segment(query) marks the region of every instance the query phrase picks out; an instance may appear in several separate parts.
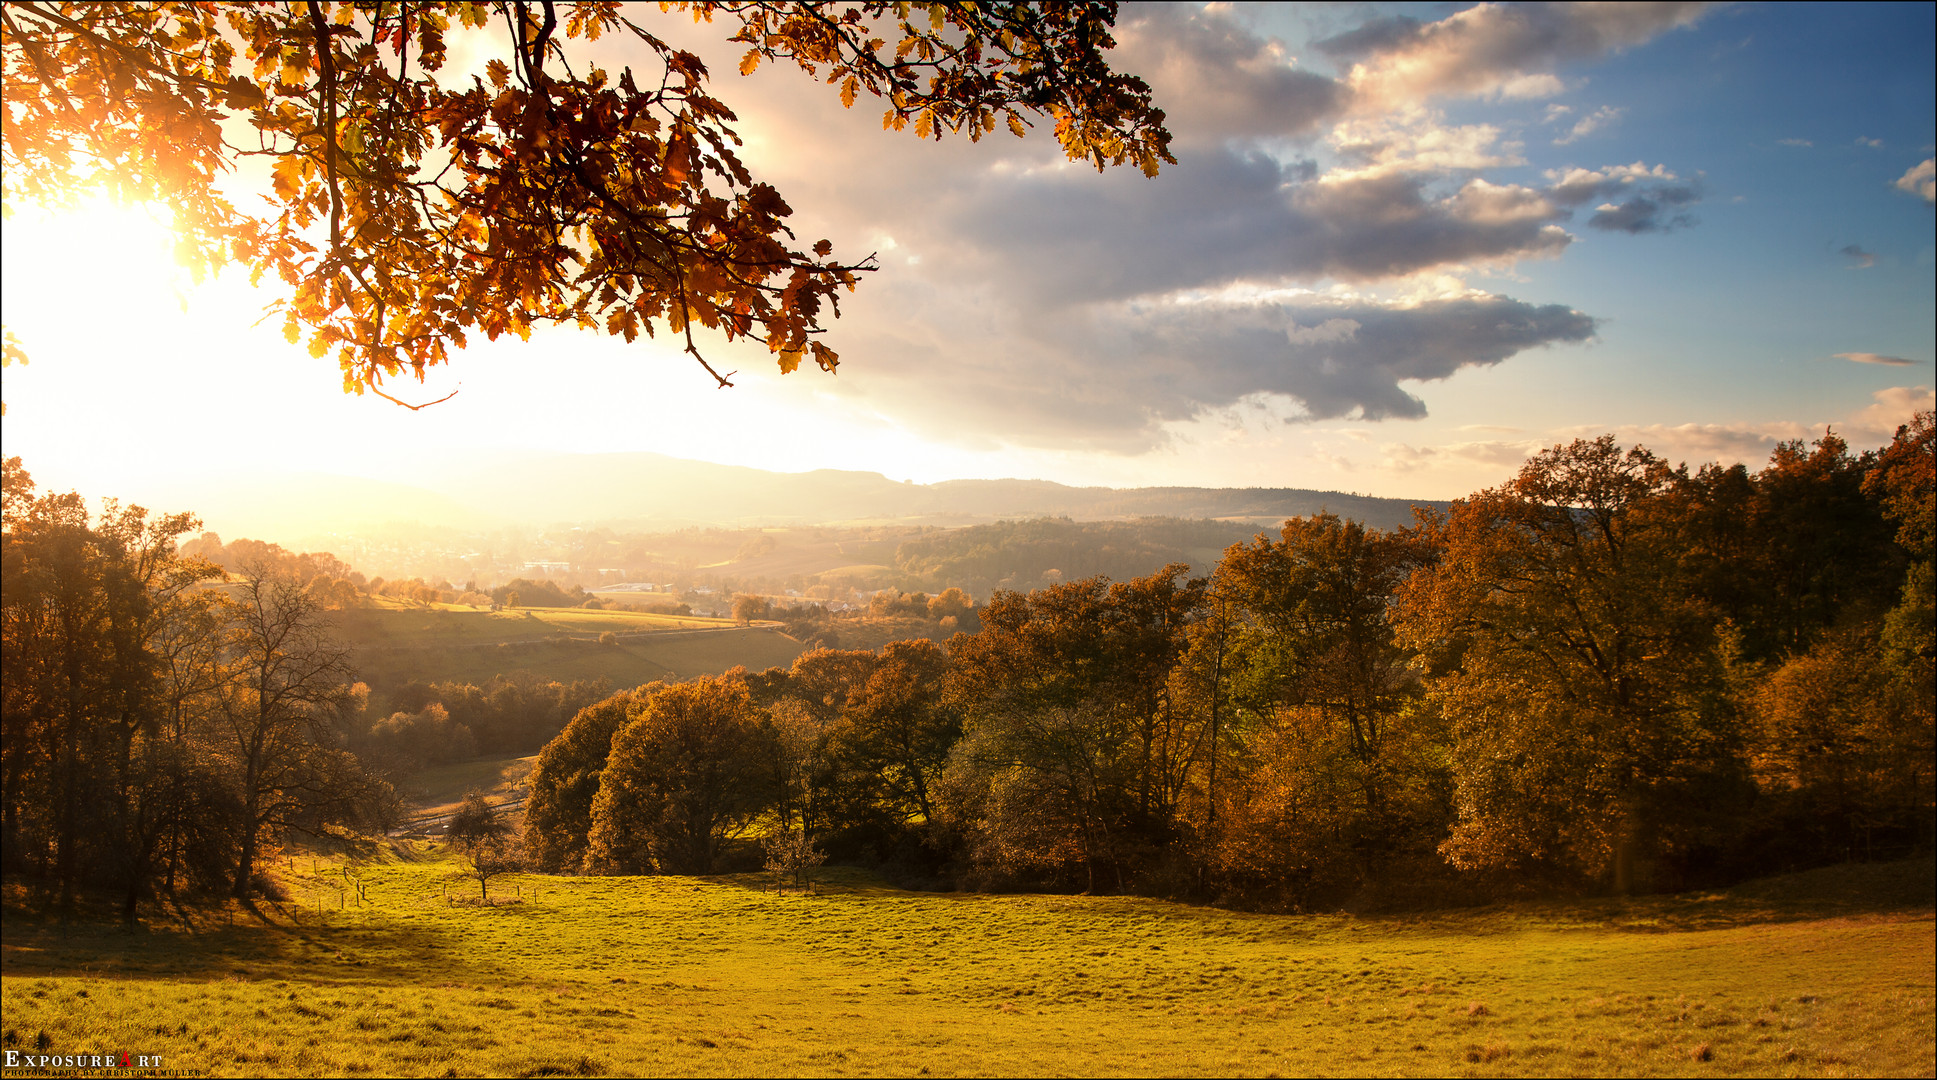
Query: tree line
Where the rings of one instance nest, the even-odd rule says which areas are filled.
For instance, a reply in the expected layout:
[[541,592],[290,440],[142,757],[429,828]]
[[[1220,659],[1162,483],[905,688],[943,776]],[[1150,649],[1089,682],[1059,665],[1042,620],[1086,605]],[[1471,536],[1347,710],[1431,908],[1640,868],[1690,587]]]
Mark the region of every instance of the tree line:
[[894,643],[878,651],[814,649],[786,668],[635,688],[583,709],[544,750],[532,775],[523,842],[534,866],[558,873],[708,873],[747,859],[753,836],[813,843],[837,860],[869,862],[936,885],[1148,892],[1268,905],[1327,903],[1353,897],[1412,903],[1531,884],[1624,891],[1684,887],[1835,860],[1927,851],[1933,840],[1933,451],[1931,414],[1922,413],[1882,450],[1854,454],[1836,435],[1779,446],[1765,467],[1678,467],[1607,437],[1559,446],[1531,458],[1514,479],[1388,532],[1320,513],[1228,549],[1208,576],[1179,564],[1121,583],[1100,576],[992,598],[972,635]]
[[245,554],[231,575],[209,560],[183,555],[176,542],[199,524],[188,514],[158,516],[108,500],[94,516],[78,494],[39,493],[18,457],[5,462],[0,619],[0,709],[5,735],[0,742],[0,868],[55,884],[65,907],[83,886],[116,889],[131,920],[141,899],[157,893],[216,891],[246,898],[270,888],[260,872],[278,839],[295,832],[326,839],[384,828],[396,815],[393,791],[347,747],[347,721],[359,701],[345,649],[331,638],[325,613],[339,601],[331,557],[293,557],[270,544]]
[[107,502],[93,515],[77,494],[39,494],[17,458],[5,470],[0,859],[6,873],[48,882],[69,902],[83,886],[116,889],[128,912],[156,893],[268,891],[263,865],[293,835],[332,841],[395,822],[394,778],[474,751],[517,750],[554,730],[533,772],[522,843],[532,866],[555,872],[711,872],[772,851],[821,852],[936,885],[1150,892],[1267,905],[1436,897],[1533,881],[1612,889],[1672,888],[1839,859],[1888,856],[1932,846],[1934,624],[1932,415],[1922,413],[1884,449],[1855,454],[1837,437],[1780,446],[1764,468],[1678,467],[1604,437],[1539,453],[1509,482],[1387,531],[1319,513],[1229,548],[1206,576],[1181,563],[1119,583],[1092,576],[954,611],[966,597],[896,595],[883,604],[953,612],[975,632],[805,653],[790,667],[623,690],[526,678],[397,688],[379,711],[329,630],[347,570],[329,556],[227,547],[228,572],[179,543],[197,522]]

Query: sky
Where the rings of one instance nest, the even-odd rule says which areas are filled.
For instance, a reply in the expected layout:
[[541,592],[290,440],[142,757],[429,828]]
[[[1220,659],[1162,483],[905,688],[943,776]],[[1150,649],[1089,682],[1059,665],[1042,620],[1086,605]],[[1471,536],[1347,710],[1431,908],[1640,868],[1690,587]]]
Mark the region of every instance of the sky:
[[[1305,487],[1395,497],[1454,498],[1507,479],[1534,450],[1607,431],[1678,461],[1764,461],[1776,442],[1835,431],[1859,448],[1877,446],[1933,396],[1937,6],[1927,5],[1123,5],[1112,63],[1149,81],[1179,158],[1156,178],[1066,162],[1051,137],[932,141],[884,131],[869,99],[844,111],[832,90],[776,64],[742,78],[725,24],[695,26],[648,5],[634,15],[708,61],[716,95],[736,109],[750,167],[788,198],[800,238],[831,238],[837,255],[879,257],[826,338],[843,356],[838,373],[780,374],[763,347],[701,341],[715,367],[739,372],[726,390],[672,348],[562,329],[472,346],[403,397],[452,400],[418,412],[343,392],[335,363],[287,343],[240,271],[196,283],[177,267],[155,213],[103,204],[59,219],[22,207],[1,236],[0,300],[32,363],[6,369],[4,443],[44,485],[142,499],[188,468],[202,476],[322,471],[413,484],[441,464],[492,451],[649,452],[785,471],[832,468],[880,472],[896,480],[1021,477],[1075,484]],[[610,37],[580,51],[615,70],[643,59]],[[491,43],[461,43],[454,67],[483,63]]]

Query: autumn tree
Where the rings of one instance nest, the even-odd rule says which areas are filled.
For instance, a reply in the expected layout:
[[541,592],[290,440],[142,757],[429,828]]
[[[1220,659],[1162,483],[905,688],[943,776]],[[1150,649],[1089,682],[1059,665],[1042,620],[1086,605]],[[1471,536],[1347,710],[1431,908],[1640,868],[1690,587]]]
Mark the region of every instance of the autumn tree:
[[1879,455],[1876,468],[1863,478],[1864,491],[1879,503],[1884,515],[1898,524],[1895,539],[1908,558],[1908,569],[1898,602],[1887,618],[1883,637],[1899,655],[1914,678],[1928,688],[1937,658],[1937,413],[1926,409],[1916,414],[1910,423],[1899,427],[1890,445]]
[[1026,871],[1078,875],[1088,888],[1122,888],[1175,837],[1178,804],[1199,739],[1194,729],[1201,719],[1175,707],[1167,677],[1185,649],[1187,623],[1201,600],[1202,582],[1180,581],[1189,568],[1178,563],[1139,580],[1112,584],[1098,577],[1023,594],[999,591],[982,612],[982,633],[953,642],[950,694],[963,717],[963,740],[952,756],[949,781],[958,812],[968,819],[981,861],[1008,874]]
[[632,691],[623,691],[579,710],[561,732],[544,746],[530,774],[522,844],[534,867],[546,873],[577,872],[583,864],[594,805],[615,735],[642,712],[646,704],[666,685],[656,682]]
[[77,493],[34,495],[34,484],[17,457],[6,461],[4,552],[4,750],[0,752],[0,782],[4,782],[4,862],[9,871],[41,872],[59,881],[65,903],[82,883],[122,886],[128,918],[162,866],[170,831],[210,776],[183,748],[189,702],[221,680],[206,648],[183,647],[183,634],[215,631],[197,585],[218,572],[210,563],[179,557],[175,541],[198,524],[187,514],[157,516],[109,500],[92,516]]
[[354,743],[354,748],[367,765],[382,772],[395,781],[434,765],[477,756],[477,745],[473,733],[468,726],[453,721],[448,711],[441,703],[433,702],[413,714],[399,711],[373,725]]
[[[1933,752],[1937,752],[1937,619],[1933,619],[1933,515],[1937,513],[1937,459],[1931,411],[1924,411],[1899,428],[1891,444],[1876,455],[1826,455],[1823,442],[1805,465],[1827,457],[1836,470],[1818,465],[1812,472],[1838,484],[1842,512],[1816,524],[1825,556],[1814,561],[1866,586],[1832,612],[1833,624],[1816,628],[1809,645],[1752,674],[1745,694],[1758,720],[1754,762],[1763,793],[1757,817],[1764,842],[1784,857],[1840,858],[1927,845],[1933,833]],[[1780,448],[1766,478],[1793,471],[1798,453]],[[1893,524],[1892,551],[1880,551],[1875,535]],[[1859,479],[1866,507],[1851,497]],[[1794,479],[1783,476],[1785,489],[1798,486]]]
[[789,882],[796,887],[813,888],[814,870],[825,861],[826,855],[814,845],[812,838],[803,828],[782,826],[763,839],[762,846],[766,856],[763,868],[773,875],[776,889],[784,888]]
[[593,804],[586,856],[587,866],[601,873],[711,873],[724,841],[769,807],[773,798],[760,769],[762,727],[743,678],[705,677],[661,688],[646,704],[642,712],[614,737]]
[[732,601],[731,612],[733,619],[743,626],[768,618],[771,611],[771,603],[766,597],[754,594],[737,594]]
[[1753,473],[1745,467],[1711,465],[1674,480],[1659,495],[1659,512],[1679,533],[1676,555],[1690,590],[1741,630],[1744,657],[1759,662],[1801,654],[1844,621],[1876,622],[1895,599],[1904,568],[1904,551],[1892,538],[1896,530],[1873,491],[1877,454],[1853,452],[1842,438],[1828,432],[1809,446],[1799,440],[1778,444],[1765,467]]
[[839,721],[829,729],[830,749],[851,790],[901,826],[911,821],[929,822],[936,816],[935,791],[961,727],[957,716],[944,699],[943,682],[949,670],[949,657],[941,647],[923,638],[889,643],[847,702]]
[[119,889],[125,918],[133,919],[138,901],[154,892],[231,886],[245,835],[242,773],[235,770],[223,722],[242,672],[237,650],[241,611],[222,590],[204,585],[220,573],[211,562],[183,556],[174,540],[194,527],[190,515],[155,516],[109,501],[94,519],[74,493],[33,497],[31,479],[13,458],[7,468],[4,700],[5,861],[9,871],[53,878],[68,896],[80,884]]
[[1879,839],[1885,851],[1900,851],[1928,839],[1935,764],[1928,684],[1913,686],[1877,654],[1875,628],[1852,628],[1829,636],[1756,681],[1749,696],[1757,721],[1752,761],[1763,790],[1756,821],[1774,855],[1836,860],[1876,854]]
[[[618,2],[311,3],[11,3],[0,14],[6,199],[68,206],[96,191],[171,208],[180,261],[201,271],[236,261],[283,287],[274,305],[289,338],[338,361],[346,390],[382,393],[385,378],[423,374],[474,334],[527,336],[534,324],[571,324],[633,339],[663,327],[703,366],[694,327],[765,343],[785,373],[807,360],[831,372],[839,356],[817,338],[839,298],[873,262],[836,259],[829,242],[802,243],[786,225],[793,208],[741,162],[731,109],[712,95],[704,63],[651,32]],[[845,4],[697,2],[667,5],[701,21],[721,20],[746,49],[739,71],[782,62],[831,87],[848,107],[865,95],[885,102],[884,126],[938,139],[950,131],[977,140],[1003,126],[1018,137],[1042,117],[1072,161],[1134,164],[1151,176],[1170,158],[1162,117],[1141,81],[1108,68],[1115,4],[985,5],[870,1]],[[268,167],[267,207],[252,213],[217,180],[250,158]],[[612,72],[573,55],[572,42],[625,34],[641,66]],[[472,71],[446,66],[458,44],[503,55]]]
[[928,616],[938,621],[952,617],[959,619],[971,613],[973,609],[973,602],[967,593],[960,588],[951,586],[940,593],[930,598],[927,604]]
[[1715,841],[1727,793],[1746,783],[1739,723],[1723,692],[1715,617],[1678,576],[1677,523],[1665,496],[1678,474],[1643,448],[1624,450],[1605,436],[1551,448],[1530,460],[1512,482],[1454,503],[1448,518],[1427,531],[1440,557],[1406,581],[1398,615],[1400,643],[1421,652],[1433,672],[1429,693],[1451,723],[1459,818],[1443,851],[1459,867],[1515,866],[1534,861],[1574,869],[1624,890],[1644,884],[1649,865]]
[[1400,846],[1423,839],[1428,850],[1445,823],[1431,805],[1435,732],[1409,652],[1397,643],[1389,616],[1399,587],[1427,552],[1409,534],[1384,532],[1326,513],[1286,521],[1277,540],[1262,535],[1227,550],[1214,575],[1212,603],[1230,626],[1225,635],[1223,727],[1247,752],[1231,761],[1217,812],[1226,820],[1212,848],[1231,872],[1292,892],[1398,866]]

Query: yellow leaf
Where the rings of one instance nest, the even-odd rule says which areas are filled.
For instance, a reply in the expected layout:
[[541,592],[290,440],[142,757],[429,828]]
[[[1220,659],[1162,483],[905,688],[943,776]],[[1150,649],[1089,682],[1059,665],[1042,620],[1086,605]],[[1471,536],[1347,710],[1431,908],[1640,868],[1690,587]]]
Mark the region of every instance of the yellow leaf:
[[762,59],[761,53],[756,49],[750,49],[744,56],[739,66],[740,73],[744,76],[752,74],[758,67]]
[[1026,133],[1026,128],[1022,121],[1014,114],[1011,113],[1007,115],[1007,120],[1009,128],[1014,135],[1019,138],[1025,137]]
[[858,81],[855,77],[851,76],[845,80],[841,93],[841,97],[844,107],[851,108],[854,103],[858,86]]

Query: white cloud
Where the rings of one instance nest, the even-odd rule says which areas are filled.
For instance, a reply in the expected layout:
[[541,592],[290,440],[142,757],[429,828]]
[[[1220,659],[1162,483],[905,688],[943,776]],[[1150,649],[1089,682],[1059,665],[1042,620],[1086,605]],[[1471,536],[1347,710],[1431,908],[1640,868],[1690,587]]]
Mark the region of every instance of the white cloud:
[[1551,97],[1564,92],[1566,87],[1557,76],[1549,73],[1536,73],[1516,76],[1501,83],[1494,92],[1498,97],[1509,100],[1527,100]]
[[963,279],[995,281],[1019,303],[1042,310],[1070,303],[1162,296],[1184,290],[1215,290],[1242,283],[1271,286],[1322,281],[1373,282],[1449,267],[1558,256],[1573,239],[1558,223],[1567,213],[1539,190],[1475,178],[1444,194],[1430,177],[1401,172],[1304,179],[1310,172],[1260,153],[1221,148],[1188,158],[1156,184],[1123,172],[1103,176],[1077,169],[955,178],[961,189],[895,229],[897,238],[923,252],[938,266],[945,253]]
[[1911,360],[1868,352],[1847,352],[1835,354],[1836,357],[1857,363],[1892,366],[1910,366],[1915,363]]
[[1526,164],[1519,143],[1501,143],[1501,129],[1489,124],[1443,126],[1443,113],[1412,106],[1383,117],[1346,120],[1334,126],[1328,141],[1344,162],[1325,179],[1374,176],[1394,172],[1461,172]]
[[[1302,419],[1395,420],[1426,415],[1420,386],[1470,367],[1494,366],[1536,346],[1580,344],[1594,335],[1594,317],[1564,304],[1535,304],[1467,289],[1455,276],[1480,267],[1506,275],[1521,261],[1560,256],[1572,242],[1570,216],[1602,229],[1618,213],[1632,232],[1669,227],[1682,207],[1657,189],[1688,187],[1663,165],[1637,164],[1576,171],[1555,187],[1508,182],[1491,171],[1526,164],[1507,122],[1452,123],[1433,105],[1403,100],[1383,116],[1355,110],[1346,84],[1300,67],[1283,45],[1249,28],[1239,14],[1177,5],[1124,6],[1112,62],[1148,80],[1176,135],[1178,163],[1151,181],[1126,168],[1099,172],[1066,161],[1044,124],[1024,139],[922,141],[880,132],[877,110],[828,108],[827,99],[803,92],[797,73],[766,67],[733,86],[750,159],[801,211],[792,224],[803,238],[829,237],[841,253],[882,252],[884,269],[865,278],[828,338],[847,362],[825,392],[887,416],[923,438],[1081,452],[1142,453],[1238,400],[1269,400]],[[1477,83],[1447,68],[1439,73],[1483,99],[1554,89],[1560,82],[1533,78],[1689,22],[1694,8],[1631,13],[1569,8],[1487,9],[1481,31],[1504,34],[1508,54],[1467,35],[1465,60],[1492,65]],[[738,58],[696,32],[691,44],[718,71]],[[1546,109],[1566,131],[1581,115]],[[1390,49],[1366,62],[1398,62]]]
[[1624,109],[1611,106],[1604,106],[1594,112],[1577,120],[1566,135],[1553,140],[1554,145],[1567,145],[1617,121],[1624,113]]
[[1908,422],[1915,413],[1937,408],[1937,393],[1925,386],[1890,387],[1873,393],[1873,404],[1851,415],[1845,422],[1844,433],[1854,447],[1880,446],[1894,436],[1897,427]]
[[1405,16],[1375,20],[1352,32],[1317,44],[1338,59],[1365,57],[1346,76],[1358,110],[1379,111],[1435,97],[1547,97],[1563,88],[1550,69],[1562,62],[1589,59],[1641,43],[1670,30],[1692,24],[1703,15],[1705,4],[1657,3],[1508,6],[1486,2],[1429,24]]
[[1921,198],[1928,203],[1937,203],[1937,159],[1927,158],[1922,162],[1913,166],[1893,183],[1896,188]]
[[[1816,440],[1832,430],[1857,451],[1884,445],[1915,412],[1937,407],[1937,396],[1929,387],[1894,387],[1873,393],[1872,404],[1842,415],[1810,423],[1780,420],[1762,422],[1598,425],[1569,426],[1519,438],[1458,440],[1435,444],[1392,442],[1381,444],[1381,468],[1395,474],[1436,473],[1442,491],[1447,484],[1467,484],[1469,491],[1498,483],[1512,476],[1527,458],[1554,445],[1610,433],[1624,446],[1644,446],[1667,461],[1693,465],[1746,463],[1753,471],[1762,467],[1780,442]],[[1522,434],[1517,428],[1465,424],[1460,430],[1502,436]]]
[[1510,441],[1479,441],[1423,446],[1415,446],[1404,442],[1384,444],[1381,448],[1381,465],[1386,470],[1402,473],[1412,472],[1422,468],[1440,468],[1450,466],[1486,466],[1510,471],[1543,448],[1538,441]]

